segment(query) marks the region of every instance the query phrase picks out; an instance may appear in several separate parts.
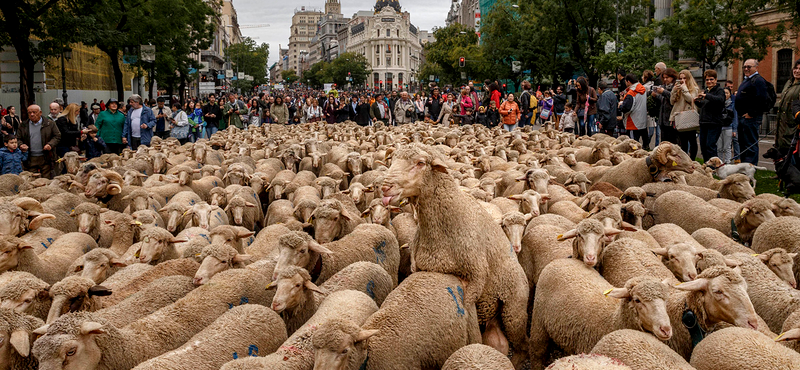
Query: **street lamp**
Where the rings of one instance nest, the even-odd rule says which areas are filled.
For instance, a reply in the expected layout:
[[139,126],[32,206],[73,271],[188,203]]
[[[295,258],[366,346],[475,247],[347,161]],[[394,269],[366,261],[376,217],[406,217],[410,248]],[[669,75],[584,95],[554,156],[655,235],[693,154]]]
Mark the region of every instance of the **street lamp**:
[[65,60],[71,60],[72,56],[72,49],[68,47],[64,46],[61,53],[61,67],[62,87],[63,91],[62,92],[62,98],[66,106],[67,103],[67,98],[68,96],[66,88]]

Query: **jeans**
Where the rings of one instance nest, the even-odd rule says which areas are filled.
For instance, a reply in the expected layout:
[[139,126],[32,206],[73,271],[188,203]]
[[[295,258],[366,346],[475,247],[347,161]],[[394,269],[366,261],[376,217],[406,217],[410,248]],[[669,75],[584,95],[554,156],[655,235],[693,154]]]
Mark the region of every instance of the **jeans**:
[[136,151],[141,144],[141,138],[137,137],[131,137],[131,141],[128,142],[130,148],[134,151]]
[[522,114],[519,125],[521,127],[529,126],[532,124],[533,112],[529,112],[523,115]]
[[655,135],[655,141],[654,145],[657,146],[660,144],[661,140],[661,129],[660,125],[656,125],[655,127],[648,127],[648,133],[651,138]]
[[576,128],[577,130],[577,134],[575,135],[580,136],[587,135],[586,127],[585,116],[577,116],[578,120]]
[[721,134],[717,143],[717,148],[718,156],[723,163],[727,164],[731,163],[732,159],[731,151],[732,149],[732,135],[733,131],[731,127],[726,127],[722,129]]
[[205,128],[207,137],[208,138],[210,139],[213,134],[217,132],[218,132],[218,127],[214,126],[208,126]]
[[697,150],[698,152],[697,143],[697,131],[691,130],[693,131],[686,131],[682,132],[678,131],[678,139],[681,149],[690,156],[690,159],[695,160],[697,156]]
[[649,129],[645,128],[644,129],[636,130],[631,130],[629,131],[630,135],[634,140],[638,141],[641,139],[642,144],[642,148],[646,150],[649,150],[650,137],[649,136],[648,130]]
[[509,125],[503,124],[503,128],[508,131],[511,132],[517,126],[515,125]]
[[757,165],[759,152],[758,144],[759,138],[759,129],[763,119],[763,116],[752,118],[745,118],[740,115],[738,130],[739,142],[741,149],[741,153],[740,157],[741,161]]
[[734,132],[732,129],[733,156],[732,158],[734,162],[738,160],[740,160],[740,147],[738,139],[738,130]]
[[701,124],[700,129],[700,140],[702,156],[704,161],[707,161],[712,158],[717,156],[717,143],[721,134],[722,127],[717,125]]

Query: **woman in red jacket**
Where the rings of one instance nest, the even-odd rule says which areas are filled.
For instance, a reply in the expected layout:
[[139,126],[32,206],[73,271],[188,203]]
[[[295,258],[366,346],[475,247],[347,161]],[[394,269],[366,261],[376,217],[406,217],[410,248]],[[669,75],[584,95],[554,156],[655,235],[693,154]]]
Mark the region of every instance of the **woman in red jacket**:
[[515,100],[515,96],[511,93],[508,93],[508,98],[500,107],[500,113],[502,117],[503,124],[503,128],[510,132],[516,127],[519,121],[521,115],[520,113],[519,106]]

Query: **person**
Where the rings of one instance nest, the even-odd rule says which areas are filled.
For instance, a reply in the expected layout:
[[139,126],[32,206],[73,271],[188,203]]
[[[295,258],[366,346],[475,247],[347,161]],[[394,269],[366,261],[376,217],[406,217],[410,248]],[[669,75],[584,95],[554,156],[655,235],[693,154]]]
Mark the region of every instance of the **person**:
[[87,121],[83,121],[81,122],[85,122],[87,127],[90,125],[95,125],[97,118],[99,115],[101,111],[99,105],[100,104],[94,104],[94,103],[89,107],[91,108],[91,112],[88,117]]
[[531,93],[531,85],[529,81],[525,80],[526,81],[522,81],[521,86],[523,91],[520,95],[519,101],[521,118],[521,125],[524,126],[530,125],[532,120],[534,114],[531,108],[531,99],[534,97]]
[[169,118],[171,114],[170,108],[165,106],[165,97],[157,97],[157,107],[153,108],[152,109],[156,119],[156,124],[154,130],[154,134],[162,139],[162,140],[167,138],[170,136],[169,125]]
[[717,82],[717,74],[715,70],[709,69],[704,72],[705,90],[699,93],[695,100],[695,104],[700,110],[699,125],[700,123],[700,144],[702,156],[705,161],[717,156],[717,143],[721,134],[723,124],[722,119],[723,110],[725,107],[725,94],[722,88]]
[[43,117],[41,108],[34,104],[27,108],[28,118],[28,122],[21,124],[18,133],[18,141],[27,147],[29,151],[29,157],[27,163],[24,163],[24,168],[28,171],[40,174],[41,177],[48,178],[52,178],[52,173],[53,163],[56,158],[55,149],[60,140],[61,135],[54,121],[47,117]]
[[[676,82],[670,95],[670,101],[673,106],[670,115],[670,121],[673,127],[675,126],[675,117],[678,113],[690,110],[696,110],[694,100],[699,93],[699,89],[689,70],[685,69],[679,72],[678,77],[678,81]],[[678,132],[678,141],[683,151],[687,153],[692,159],[696,158],[698,149],[697,146],[696,130],[687,130],[689,131]]]
[[[472,81],[469,81],[468,84],[467,88],[469,92],[469,95],[474,105],[473,110],[478,109],[476,108],[480,106],[480,101],[476,90]],[[423,97],[424,99],[424,94]]]
[[642,146],[644,150],[649,151],[650,143],[647,127],[647,106],[646,89],[639,81],[635,74],[630,73],[625,78],[627,92],[623,101],[619,103],[619,111],[623,114],[626,130],[631,131],[631,137],[638,142],[641,139]]
[[[62,134],[60,140],[56,147],[56,153],[58,158],[63,157],[68,152],[72,151],[77,152],[80,150],[78,146],[78,140],[80,133],[80,129],[78,126],[79,105],[73,103],[68,105],[59,115],[55,122],[59,131]],[[67,168],[63,168],[59,173],[64,173]]]
[[329,124],[335,124],[337,116],[336,112],[338,105],[334,96],[330,94],[324,108],[324,115],[325,121]]
[[188,115],[190,125],[192,125],[192,130],[191,141],[195,142],[204,136],[204,130],[206,123],[204,122],[203,115],[202,104],[199,102],[195,103],[189,103],[189,105],[194,107],[194,109],[191,109]]
[[597,94],[594,88],[590,87],[585,77],[581,76],[576,80],[575,89],[577,93],[577,104],[574,106],[578,117],[578,136],[587,135],[591,136],[594,132],[594,123],[597,112],[596,102],[597,104]]
[[289,111],[286,103],[284,103],[284,98],[280,96],[275,97],[275,102],[270,109],[270,113],[275,124],[287,124],[289,121]]
[[655,64],[654,69],[655,77],[653,80],[655,86],[659,86],[664,85],[663,78],[663,73],[666,72],[667,68],[665,63],[663,62],[659,62]]
[[310,99],[310,104],[306,110],[307,122],[320,122],[323,118],[323,111],[319,104],[317,99]]
[[213,93],[208,95],[208,102],[203,108],[203,114],[205,125],[205,129],[207,138],[209,138],[218,131],[219,123],[220,119],[222,116],[221,111],[217,102],[216,101],[216,95]]
[[776,138],[774,147],[784,155],[788,153],[791,143],[797,132],[797,128],[792,111],[792,103],[800,98],[800,58],[794,64],[792,71],[792,78],[783,86],[780,100],[778,106],[778,120],[775,138]]
[[660,133],[656,120],[659,112],[657,102],[652,95],[653,89],[655,85],[653,71],[646,70],[642,73],[641,80],[641,84],[645,87],[646,93],[645,93],[647,101],[647,124],[648,136],[651,138],[655,137],[655,145],[658,146],[661,140]]
[[653,88],[652,96],[659,102],[658,122],[661,135],[661,140],[670,142],[674,144],[678,144],[678,133],[670,121],[670,117],[673,106],[671,102],[671,93],[676,81],[678,77],[678,72],[671,68],[666,68],[661,75],[662,85]]
[[392,124],[396,125],[397,122],[397,118],[394,113],[395,111],[395,107],[398,100],[400,99],[399,94],[397,90],[392,90],[391,94],[387,94],[386,97],[389,108],[389,110],[391,117],[390,122],[391,120]]
[[105,142],[97,136],[98,132],[97,126],[90,125],[81,131],[80,142],[80,146],[85,152],[86,159],[92,159],[101,156],[107,149]]
[[[107,109],[107,105],[102,99],[99,104],[100,104],[101,110],[101,111],[105,111]],[[118,104],[119,106],[119,103]]]
[[486,110],[486,114],[489,122],[489,126],[492,127],[500,125],[501,119],[499,108],[493,100],[490,99],[488,109]]
[[86,102],[85,101],[81,101],[79,113],[79,119],[80,125],[87,125],[87,123],[89,119],[89,110]]
[[444,99],[441,95],[438,87],[434,87],[432,94],[430,98],[426,103],[426,107],[428,108],[428,115],[432,121],[436,121],[440,114],[442,107],[444,103]]
[[[228,100],[224,106],[224,110],[225,128],[232,126],[242,129],[244,128],[241,115],[244,115],[248,113],[246,105],[242,101],[238,99],[236,93],[230,93],[228,96]],[[224,129],[221,126],[220,129]]]
[[569,102],[565,102],[565,109],[560,121],[560,124],[563,132],[573,133],[576,121],[577,121],[577,117],[573,109],[573,103]]
[[501,104],[499,111],[502,117],[503,123],[503,128],[510,132],[517,126],[520,120],[521,116],[520,110],[519,106],[515,100],[515,97],[513,93],[509,93],[506,101]]
[[560,120],[565,110],[565,105],[567,101],[567,97],[564,93],[564,89],[563,86],[558,86],[553,96],[555,117],[555,124],[556,122],[555,128],[558,130],[560,126]]
[[389,109],[388,105],[383,97],[383,93],[378,93],[375,98],[375,101],[371,104],[370,111],[370,117],[374,125],[379,121],[387,124],[389,119],[389,115],[388,113]]
[[49,113],[48,117],[49,119],[55,122],[57,119],[62,110],[62,106],[56,101],[53,102],[49,104]]
[[500,91],[499,90],[499,84],[495,81],[496,82],[491,82],[489,85],[489,100],[495,101],[496,106],[499,107],[501,106],[501,102],[500,99],[502,95]]
[[18,129],[20,125],[20,118],[16,115],[16,111],[15,106],[11,105],[7,107],[7,115],[3,116],[2,121],[2,128],[0,128],[2,135],[16,135]]
[[[415,111],[415,107],[409,96],[408,92],[403,91],[400,95],[400,97],[395,103],[394,113],[395,119],[395,124],[399,124],[410,123],[414,122]],[[470,99],[469,105],[471,108],[471,100],[469,97],[465,96],[466,99]],[[466,93],[468,91],[466,89],[462,92]]]
[[599,131],[611,136],[615,136],[615,131],[617,123],[617,113],[618,101],[615,93],[610,90],[606,82],[601,80],[598,84],[598,91],[600,95],[597,104],[597,121]]
[[1,174],[12,174],[19,175],[23,170],[22,163],[28,160],[28,145],[23,144],[18,147],[18,141],[15,135],[10,134],[3,137],[4,144],[4,148],[0,148],[0,170]]
[[447,99],[444,103],[435,123],[441,124],[445,127],[449,127],[450,125],[451,118],[454,112],[455,102],[455,96],[451,93],[447,93]]
[[425,117],[425,103],[424,99],[419,95],[421,94],[415,94],[414,105],[416,114],[415,119],[419,121],[424,121]]
[[191,130],[186,112],[181,108],[181,104],[176,102],[172,105],[171,110],[172,112],[169,118],[169,121],[171,125],[170,135],[178,140],[181,145],[185,144],[190,140]]
[[758,144],[759,138],[759,129],[763,119],[763,115],[767,110],[768,95],[766,81],[758,72],[758,62],[754,59],[747,59],[743,66],[745,79],[740,85],[736,96],[735,103],[736,111],[740,115],[738,128],[739,140],[741,151],[740,157],[741,161],[758,165],[758,160],[759,148]]
[[371,122],[370,114],[371,112],[371,108],[368,99],[366,95],[361,95],[358,101],[358,103],[355,109],[356,114],[355,118],[355,122],[360,126],[369,126]]
[[341,93],[342,98],[340,100],[337,105],[338,106],[335,111],[335,123],[343,123],[349,119],[349,111],[348,106],[350,105],[347,101],[347,99],[344,92]]
[[137,150],[140,145],[149,146],[152,138],[153,132],[152,130],[155,125],[156,120],[152,110],[148,107],[143,105],[143,99],[137,94],[133,94],[129,99],[131,107],[127,114],[122,134],[122,140],[123,144],[127,144],[132,150]]
[[118,110],[119,104],[117,100],[112,98],[107,103],[107,110],[101,111],[95,123],[98,130],[98,136],[106,143],[106,149],[108,153],[120,154],[126,145],[122,143],[122,133],[126,118],[125,114]]
[[718,156],[723,163],[728,164],[732,163],[732,157],[731,153],[732,147],[733,133],[737,126],[736,122],[737,118],[734,110],[732,98],[732,92],[730,88],[727,87],[723,89],[725,96],[725,112],[722,116],[729,122],[723,122],[723,126],[721,128],[721,134],[716,144]]
[[7,109],[0,104],[0,117],[3,117],[7,115]]
[[453,117],[455,117],[459,119],[459,125],[471,125],[475,123],[476,123],[475,115],[474,114],[471,107],[467,109],[464,115],[454,114],[453,113]]
[[475,105],[469,93],[468,89],[465,88],[461,90],[459,101],[459,115],[465,115],[467,109],[472,109]]
[[543,98],[540,102],[541,108],[539,111],[538,117],[543,124],[548,121],[554,120],[553,118],[554,114],[553,113],[554,101],[551,94],[551,90],[545,90],[543,94]]
[[358,107],[360,103],[359,97],[354,93],[350,98],[350,100],[347,105],[348,118],[350,121],[357,122],[358,116]]

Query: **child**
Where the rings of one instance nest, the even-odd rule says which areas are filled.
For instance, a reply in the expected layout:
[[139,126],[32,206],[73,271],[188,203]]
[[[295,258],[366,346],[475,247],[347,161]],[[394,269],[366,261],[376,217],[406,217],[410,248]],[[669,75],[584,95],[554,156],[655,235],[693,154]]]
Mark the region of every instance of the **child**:
[[501,122],[499,110],[495,101],[491,100],[489,105],[489,109],[487,109],[486,113],[490,126],[498,126]]
[[486,113],[486,106],[480,106],[476,115],[476,123],[480,124],[486,127],[490,127],[490,125],[488,117]]
[[572,133],[574,132],[575,122],[577,118],[573,109],[573,105],[570,101],[565,104],[565,110],[560,123],[562,128],[564,132]]
[[473,113],[472,108],[466,108],[465,110],[465,114],[463,115],[457,114],[453,114],[452,116],[460,119],[460,125],[471,125],[475,123],[475,119]]
[[2,174],[14,174],[18,175],[23,171],[22,166],[22,162],[28,160],[28,146],[24,144],[18,147],[21,150],[17,150],[18,146],[17,136],[9,134],[4,137],[4,148],[0,148],[0,169],[2,170]]
[[85,150],[85,158],[90,159],[98,157],[105,153],[106,145],[102,138],[97,137],[98,130],[95,125],[90,125],[82,130],[80,140],[82,149]]

